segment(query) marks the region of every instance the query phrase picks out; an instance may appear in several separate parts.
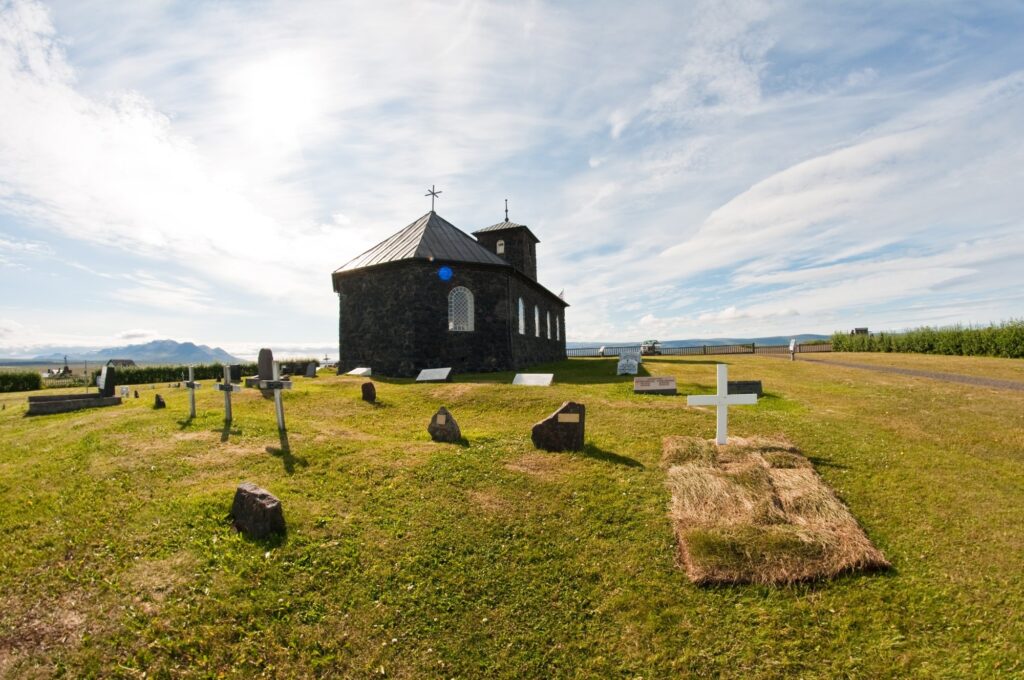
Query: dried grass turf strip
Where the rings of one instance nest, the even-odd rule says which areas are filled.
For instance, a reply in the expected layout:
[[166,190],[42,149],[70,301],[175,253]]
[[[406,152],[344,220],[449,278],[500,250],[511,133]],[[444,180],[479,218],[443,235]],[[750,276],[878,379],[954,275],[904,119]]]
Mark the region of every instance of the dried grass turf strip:
[[679,558],[691,581],[700,584],[757,583],[780,584],[831,577],[847,571],[881,569],[890,566],[881,552],[875,548],[846,507],[825,484],[805,457],[788,442],[759,439],[730,439],[730,444],[719,448],[714,442],[690,437],[668,437],[664,440],[662,465],[668,469],[667,483],[672,496],[671,515],[679,546]]

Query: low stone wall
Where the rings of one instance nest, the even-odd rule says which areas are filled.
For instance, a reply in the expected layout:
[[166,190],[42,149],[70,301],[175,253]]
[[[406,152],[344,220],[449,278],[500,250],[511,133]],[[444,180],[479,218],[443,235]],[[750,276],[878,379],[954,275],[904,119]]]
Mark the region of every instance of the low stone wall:
[[120,405],[122,401],[121,397],[105,397],[94,394],[76,394],[74,395],[37,396],[28,398],[28,409],[26,415],[45,415],[70,412],[85,409]]

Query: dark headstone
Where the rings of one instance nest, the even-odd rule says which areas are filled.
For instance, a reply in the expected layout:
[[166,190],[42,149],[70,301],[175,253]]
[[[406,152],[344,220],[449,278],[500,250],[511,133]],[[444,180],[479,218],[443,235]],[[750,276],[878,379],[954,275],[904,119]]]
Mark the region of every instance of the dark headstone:
[[728,381],[727,394],[755,394],[759,397],[763,397],[762,381]]
[[258,377],[263,380],[269,380],[273,378],[273,356],[272,351],[268,348],[260,348],[258,355]]
[[138,390],[135,390],[134,393],[134,398],[138,399],[140,396]]
[[448,410],[442,406],[432,418],[427,429],[434,441],[442,442],[455,443],[461,441],[462,436],[459,426]]
[[250,482],[246,482],[239,485],[235,494],[231,512],[233,523],[236,529],[254,538],[262,538],[275,533],[282,533],[286,530],[282,507],[279,500],[269,492]]
[[317,378],[316,363],[311,362],[306,365],[305,373],[305,377],[310,378]]
[[376,399],[376,390],[373,382],[366,382],[361,385],[362,397],[363,400],[369,403],[375,403]]
[[229,365],[229,374],[230,382],[237,384],[242,381],[242,369],[241,365]]
[[162,409],[166,407],[165,401],[160,394],[156,394],[154,402],[154,409]]
[[569,401],[564,403],[550,416],[534,425],[532,429],[532,441],[537,448],[549,451],[575,451],[582,450],[584,442],[585,420],[585,405]]
[[116,368],[113,366],[104,366],[97,381],[97,385],[100,391],[100,396],[107,398],[114,396],[114,391],[117,382],[116,375]]

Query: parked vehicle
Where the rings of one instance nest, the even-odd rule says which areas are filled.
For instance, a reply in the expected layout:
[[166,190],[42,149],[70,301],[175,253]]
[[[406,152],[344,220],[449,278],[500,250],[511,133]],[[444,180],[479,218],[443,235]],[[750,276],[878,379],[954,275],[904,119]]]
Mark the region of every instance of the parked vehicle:
[[641,346],[641,355],[660,355],[662,354],[660,342],[657,340],[645,340]]

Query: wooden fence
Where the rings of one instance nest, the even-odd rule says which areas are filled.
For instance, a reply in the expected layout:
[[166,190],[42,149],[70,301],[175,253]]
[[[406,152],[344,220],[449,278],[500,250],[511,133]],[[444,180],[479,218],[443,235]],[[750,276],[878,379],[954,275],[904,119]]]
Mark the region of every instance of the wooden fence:
[[[758,345],[754,343],[728,345],[709,345],[682,347],[663,347],[659,350],[661,355],[674,356],[745,354],[789,354],[789,345]],[[567,357],[614,357],[626,353],[638,352],[641,345],[624,345],[620,346],[592,347],[588,348],[567,348],[566,353]],[[796,345],[796,353],[823,352],[832,352],[831,341],[822,343],[805,343]]]

